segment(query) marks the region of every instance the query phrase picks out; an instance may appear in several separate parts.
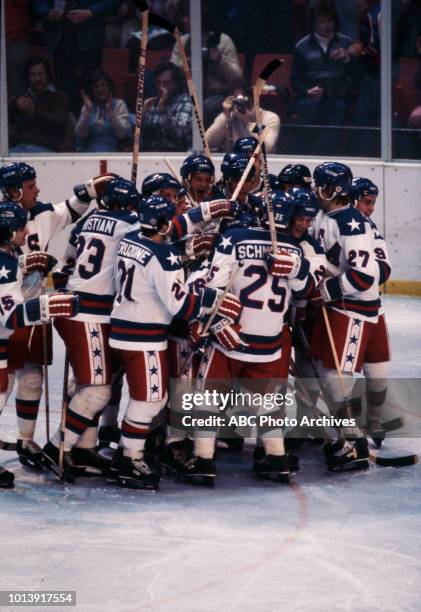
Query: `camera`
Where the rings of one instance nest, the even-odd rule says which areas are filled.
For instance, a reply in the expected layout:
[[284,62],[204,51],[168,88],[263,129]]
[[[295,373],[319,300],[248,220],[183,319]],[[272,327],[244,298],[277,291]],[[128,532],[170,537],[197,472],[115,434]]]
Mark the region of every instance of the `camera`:
[[247,96],[239,95],[234,98],[233,103],[239,112],[243,114],[247,112],[249,102],[249,98]]

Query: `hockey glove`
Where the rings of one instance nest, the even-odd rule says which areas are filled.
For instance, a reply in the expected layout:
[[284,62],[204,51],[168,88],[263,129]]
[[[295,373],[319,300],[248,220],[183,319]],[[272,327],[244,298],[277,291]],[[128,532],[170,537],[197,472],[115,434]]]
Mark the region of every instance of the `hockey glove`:
[[197,234],[190,238],[186,243],[185,253],[188,258],[193,260],[208,256],[214,245],[217,235],[213,233],[209,234]]
[[56,259],[48,253],[40,251],[35,251],[19,256],[18,261],[23,274],[26,275],[36,271],[41,272],[45,277],[52,270],[57,263]]
[[72,294],[67,294],[55,293],[57,294],[52,294],[40,296],[39,301],[40,303],[41,321],[46,322],[54,318],[70,318],[76,315],[79,310],[79,296]]
[[209,337],[209,333],[203,334],[203,325],[200,321],[195,321],[189,326],[189,330],[188,335],[189,341],[194,351],[199,352],[204,351],[208,342]]
[[338,281],[338,277],[334,276],[330,278],[325,278],[315,290],[311,293],[309,298],[311,305],[315,308],[321,308],[325,304],[329,302],[333,302],[342,298],[342,294],[340,290],[340,282]]
[[296,254],[281,250],[280,254],[267,253],[266,258],[269,273],[275,277],[291,279],[296,278],[300,271],[303,260]]
[[234,350],[240,350],[242,346],[247,346],[247,344],[243,342],[240,336],[241,326],[237,324],[233,324],[227,319],[223,319],[212,325],[210,329],[218,342],[222,347],[229,351]]
[[217,219],[225,217],[235,217],[238,211],[238,203],[220,199],[208,202],[204,202],[200,204],[200,208],[202,213],[203,221],[206,223],[214,219]]
[[217,313],[217,317],[227,319],[231,323],[237,323],[241,315],[242,309],[243,308],[240,301],[237,296],[231,293],[227,293],[219,306]]
[[98,176],[90,179],[85,182],[74,187],[74,194],[80,201],[88,203],[92,200],[102,196],[104,192],[107,183],[115,178],[118,178],[118,175],[111,173],[106,173],[108,174]]

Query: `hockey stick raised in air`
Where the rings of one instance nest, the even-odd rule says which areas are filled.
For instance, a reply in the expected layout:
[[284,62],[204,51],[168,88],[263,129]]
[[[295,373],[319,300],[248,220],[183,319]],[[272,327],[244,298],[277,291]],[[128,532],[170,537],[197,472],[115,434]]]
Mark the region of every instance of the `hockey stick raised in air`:
[[264,128],[264,129],[258,136],[259,141],[253,153],[250,158],[246,168],[245,169],[237,186],[230,199],[231,201],[235,201],[237,198],[248,176],[248,175],[254,164],[256,159],[260,153],[262,148],[264,145],[264,139],[268,131],[268,128]]
[[[276,58],[267,64],[260,74],[253,88],[253,104],[255,115],[258,134],[262,132],[263,128],[262,123],[262,117],[260,105],[260,98],[263,87],[272,73],[284,63],[283,59]],[[261,150],[261,154],[263,170],[263,176],[264,198],[267,210],[273,254],[277,252],[277,244],[276,231],[274,221],[271,193],[267,160],[265,146],[263,142]]]
[[136,99],[135,124],[132,158],[131,181],[136,187],[138,168],[138,163],[140,146],[142,117],[143,113],[145,72],[146,60],[146,49],[148,41],[148,4],[143,0],[132,0],[135,5],[141,13],[142,19],[142,33],[139,56],[138,69],[137,95]]
[[207,157],[211,158],[210,151],[205,134],[204,124],[195,88],[190,69],[189,63],[179,29],[169,21],[155,14],[149,13],[150,23],[166,30],[175,37],[177,45],[182,61],[183,69],[187,83],[193,106],[194,113],[200,136],[204,152]]

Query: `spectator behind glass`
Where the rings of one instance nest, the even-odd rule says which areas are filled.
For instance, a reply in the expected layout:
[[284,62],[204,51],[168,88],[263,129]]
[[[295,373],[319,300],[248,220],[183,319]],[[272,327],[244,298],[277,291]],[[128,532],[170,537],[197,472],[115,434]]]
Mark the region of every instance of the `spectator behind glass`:
[[[220,111],[222,102],[231,91],[233,81],[237,81],[242,76],[236,49],[232,39],[227,35],[215,29],[215,16],[213,7],[210,2],[202,3],[202,49],[204,100],[203,107],[205,127],[209,126]],[[180,12],[185,15],[184,22],[185,30],[190,31],[189,11],[184,8],[189,0],[180,0]],[[182,67],[182,61],[176,44],[172,50],[171,61],[178,66]],[[187,53],[190,58],[190,34],[184,34],[182,38]]]
[[102,71],[98,70],[93,73],[88,82],[87,93],[82,90],[83,106],[75,130],[78,150],[85,152],[111,152],[120,150],[120,142],[130,136],[129,112],[125,102],[114,97],[114,86],[112,80]]
[[105,40],[105,17],[114,13],[119,9],[122,0],[65,0],[64,8],[56,8],[63,5],[55,0],[34,0],[33,9],[35,13],[43,22],[49,53],[54,56],[54,64],[57,77],[57,87],[67,93],[73,112],[79,114],[82,101],[79,92],[92,72],[101,67],[102,55],[102,50]]
[[184,77],[180,69],[169,61],[159,65],[153,72],[156,88],[160,95],[146,100],[143,107],[142,130],[142,151],[186,151],[191,147],[192,137],[192,104],[190,95],[184,92]]
[[28,62],[27,73],[28,87],[22,96],[12,97],[9,101],[9,139],[10,153],[29,153],[62,151],[70,149],[70,142],[66,142],[67,134],[66,130],[71,122],[67,97],[63,92],[57,92],[52,84],[49,63],[44,59],[34,58]]
[[[206,137],[210,148],[222,152],[231,151],[234,142],[240,138],[244,138],[252,136],[256,136],[256,131],[254,131],[256,119],[253,108],[252,93],[251,89],[245,90],[242,86],[233,90],[233,94],[227,97],[222,104],[222,112],[217,116],[212,124],[206,131]],[[262,122],[264,126],[268,127],[268,131],[265,141],[267,154],[275,152],[280,129],[280,119],[277,114],[267,110],[262,110]]]
[[26,66],[29,55],[29,50],[30,4],[29,0],[6,0],[5,7],[5,21],[7,53],[6,51],[8,96],[20,96],[25,91],[26,85]]
[[[298,116],[298,123],[324,125],[343,125],[347,104],[351,91],[354,63],[348,51],[351,41],[349,37],[337,32],[337,16],[333,6],[330,2],[320,0],[312,13],[312,32],[297,43],[294,51],[291,78],[291,84],[297,95],[292,111]],[[310,152],[307,148],[305,153],[335,153],[334,147],[338,134],[332,132],[324,131],[319,133],[316,146]]]

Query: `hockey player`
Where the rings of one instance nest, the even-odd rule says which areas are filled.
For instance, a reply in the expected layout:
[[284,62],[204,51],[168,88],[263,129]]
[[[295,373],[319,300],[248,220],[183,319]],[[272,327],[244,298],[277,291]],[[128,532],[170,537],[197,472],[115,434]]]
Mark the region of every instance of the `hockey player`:
[[[336,274],[322,281],[318,289],[315,302],[326,305],[327,314],[334,337],[334,341],[341,373],[336,372],[333,353],[321,312],[316,317],[311,340],[313,358],[322,360],[327,385],[334,402],[334,413],[343,416],[349,416],[347,407],[353,385],[353,373],[360,371],[370,339],[376,328],[379,307],[378,268],[374,251],[374,234],[367,219],[355,208],[350,206],[348,196],[352,180],[352,173],[348,166],[338,162],[326,162],[316,167],[313,176],[322,212],[316,219],[314,226],[314,235],[321,241],[330,265],[329,270],[336,269]],[[346,440],[341,438],[324,447],[328,468],[334,470],[368,468],[368,445],[359,428],[350,426],[341,428]]]
[[179,191],[182,187],[178,180],[168,173],[157,173],[146,176],[142,184],[142,197],[146,198],[152,195],[158,195],[164,197],[174,204],[177,204]]
[[[75,292],[80,298],[80,309],[78,315],[70,321],[56,322],[56,328],[65,343],[70,363],[75,377],[76,391],[70,401],[66,416],[63,463],[64,472],[71,477],[82,473],[84,468],[93,469],[100,473],[105,472],[109,466],[109,461],[96,452],[96,433],[99,416],[111,397],[111,358],[108,342],[111,312],[115,294],[114,266],[120,239],[127,233],[139,227],[137,212],[139,195],[132,183],[122,178],[114,178],[106,184],[100,207],[93,210],[75,226],[70,242],[75,250],[75,268],[67,283],[67,288]],[[44,448],[44,454],[48,456],[50,465],[57,469],[60,439],[59,431]]]
[[[372,335],[364,357],[363,372],[366,379],[367,417],[367,426],[371,436],[378,447],[380,447],[385,435],[381,422],[381,414],[387,391],[387,380],[390,368],[390,351],[388,331],[384,312],[380,306],[378,321],[375,325],[376,329]],[[356,208],[367,217],[374,232],[375,244],[374,252],[379,269],[379,276],[378,283],[381,285],[389,279],[391,272],[391,265],[387,245],[371,218],[374,210],[378,194],[378,188],[370,179],[358,177],[353,179],[350,191],[350,199]]]
[[[120,241],[115,269],[118,291],[111,317],[110,344],[124,366],[130,397],[123,422],[121,442],[124,454],[120,463],[118,477],[120,485],[128,487],[157,489],[160,477],[150,460],[144,455],[145,441],[152,420],[166,404],[168,383],[167,346],[167,331],[173,316],[189,321],[210,312],[217,302],[219,291],[204,289],[197,295],[189,291],[184,282],[184,276],[178,253],[171,244],[165,243],[165,237],[174,214],[174,205],[160,196],[152,196],[140,204],[139,215],[142,233],[132,232]],[[220,310],[235,321],[239,314],[240,307],[237,297],[226,295]]]
[[[4,406],[13,385],[13,373],[9,372],[7,356],[8,340],[14,330],[56,317],[70,317],[76,313],[79,299],[71,295],[46,295],[24,302],[22,291],[22,278],[23,270],[31,269],[43,272],[48,269],[50,256],[44,253],[22,255],[18,258],[15,251],[24,245],[28,231],[27,226],[28,215],[26,211],[19,205],[5,199],[0,205],[0,381],[0,414]],[[14,479],[14,475],[0,466],[0,487],[12,488]]]
[[180,175],[182,179],[182,185],[186,188],[189,195],[195,203],[200,203],[206,200],[215,199],[219,197],[219,193],[213,193],[213,189],[215,181],[215,167],[211,160],[206,156],[202,154],[191,154],[183,162],[180,169]]
[[[39,189],[37,185],[35,168],[23,162],[15,162],[0,168],[0,189],[1,197],[7,197],[16,202],[29,212],[28,234],[21,250],[25,253],[33,251],[46,251],[51,240],[61,229],[74,222],[87,211],[90,201],[99,195],[109,177],[98,177],[75,187],[73,197],[55,206],[38,201]],[[41,449],[33,440],[42,390],[42,365],[44,361],[42,333],[42,326],[17,331],[10,340],[9,349],[10,362],[17,371],[16,411],[18,424],[17,449],[21,463],[38,468],[43,460]],[[25,299],[41,295],[42,281],[40,274],[31,274],[26,277],[23,288]],[[52,345],[51,328],[48,332],[48,362],[51,362]]]
[[[319,211],[318,199],[315,193],[307,189],[295,187],[289,190],[288,194],[292,197],[294,206],[292,217],[288,230],[290,234],[299,244],[306,259],[312,262],[313,272],[318,283],[324,278],[326,270],[326,258],[324,250],[320,243],[309,232]],[[314,310],[309,309],[307,299],[293,300],[291,311],[291,323],[293,330],[296,369],[302,383],[295,386],[300,392],[301,384],[305,386],[310,399],[315,404],[319,395],[319,386],[308,358],[307,352],[302,344],[302,338],[297,328],[300,326],[307,337],[310,337],[313,322]],[[300,425],[303,416],[308,416],[308,408],[297,394],[296,398],[298,426],[288,433],[285,443],[287,449],[291,450],[301,445],[307,436],[317,437],[317,431],[313,429],[303,429]]]
[[[254,152],[259,141],[253,137],[247,137],[243,138],[239,138],[234,144],[232,151],[234,153],[245,153],[250,158]],[[259,154],[255,160],[255,176],[254,183],[251,187],[250,192],[252,194],[257,194],[263,191],[263,178],[261,174],[262,168],[261,156]],[[269,173],[269,183],[272,190],[279,189],[278,177],[276,175]]]
[[[284,319],[292,295],[306,295],[315,287],[313,277],[309,273],[309,262],[303,258],[300,246],[290,237],[283,233],[289,222],[292,211],[291,197],[275,191],[272,198],[279,253],[271,254],[271,243],[267,216],[265,220],[266,228],[233,229],[225,233],[218,244],[207,283],[207,287],[223,287],[229,282],[233,272],[232,291],[241,301],[242,310],[238,325],[220,315],[210,328],[214,338],[212,344],[206,351],[199,369],[198,378],[206,389],[213,379],[249,379],[244,383],[247,389],[262,395],[275,390],[273,379],[287,379],[291,345],[284,346],[286,323]],[[285,482],[289,480],[289,467],[285,453],[281,427],[276,424],[283,415],[282,407],[271,413],[274,424],[262,425],[258,431],[266,452],[265,458],[254,466],[259,477]],[[212,484],[215,477],[214,451],[216,428],[207,428],[205,437],[199,433],[195,437],[195,457],[186,464],[182,478],[187,481]]]

